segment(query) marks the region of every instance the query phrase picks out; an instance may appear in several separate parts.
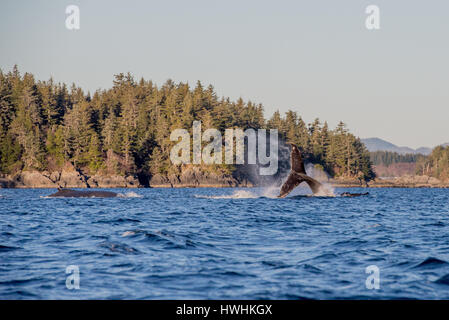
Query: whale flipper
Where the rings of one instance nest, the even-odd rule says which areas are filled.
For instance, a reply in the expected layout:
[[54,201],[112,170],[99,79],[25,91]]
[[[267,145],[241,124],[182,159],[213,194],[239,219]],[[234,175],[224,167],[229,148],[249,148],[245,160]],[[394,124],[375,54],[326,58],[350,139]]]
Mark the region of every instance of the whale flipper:
[[279,198],[284,198],[295,188],[302,182],[306,182],[309,186],[314,194],[320,192],[322,185],[321,183],[307,175],[305,169],[303,160],[299,148],[295,144],[291,144],[292,149],[291,152],[291,170],[289,175],[286,181],[282,186],[280,191]]

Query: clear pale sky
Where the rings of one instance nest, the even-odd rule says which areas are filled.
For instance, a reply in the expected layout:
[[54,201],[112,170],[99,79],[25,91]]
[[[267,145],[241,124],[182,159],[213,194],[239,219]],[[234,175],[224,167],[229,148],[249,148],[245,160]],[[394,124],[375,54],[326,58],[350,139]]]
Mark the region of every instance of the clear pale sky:
[[[220,95],[263,103],[267,118],[275,111],[295,110],[309,123],[317,116],[335,126],[342,119],[355,134],[361,137],[379,137],[398,145],[431,147],[449,141],[449,1],[374,0],[246,1],[183,0],[175,1],[127,1],[1,0],[0,5],[0,67],[5,73],[16,63],[22,72],[30,72],[42,81],[52,76],[58,82],[75,83],[86,90],[111,87],[114,74],[130,71],[137,78],[151,79],[160,85],[169,78],[195,85],[197,79],[205,85],[212,84]],[[72,31],[65,28],[65,8],[72,3],[80,7],[80,30]],[[365,8],[372,3],[380,8],[380,30],[370,31],[365,28]]]

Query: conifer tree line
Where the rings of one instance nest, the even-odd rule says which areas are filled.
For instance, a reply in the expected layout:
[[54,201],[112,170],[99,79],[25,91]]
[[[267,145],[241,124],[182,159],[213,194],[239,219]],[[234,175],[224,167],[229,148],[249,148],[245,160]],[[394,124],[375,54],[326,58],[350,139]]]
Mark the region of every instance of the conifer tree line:
[[[65,84],[56,83],[51,79],[47,81],[36,81],[32,74],[21,74],[15,65],[9,73],[0,72],[0,172],[12,173],[24,170],[57,170],[69,162],[77,168],[92,173],[132,175],[144,173],[149,175],[179,173],[181,167],[174,166],[169,159],[170,149],[176,142],[170,141],[169,136],[174,129],[183,128],[191,130],[193,120],[202,121],[202,129],[215,128],[223,132],[228,128],[278,129],[281,139],[298,144],[309,161],[315,163],[333,176],[362,177],[367,180],[374,177],[369,153],[360,139],[350,133],[343,122],[331,130],[326,122],[322,123],[318,119],[307,125],[295,111],[289,111],[283,116],[276,111],[270,119],[264,119],[263,105],[240,99],[232,101],[228,98],[219,98],[211,85],[205,87],[198,81],[194,88],[185,83],[169,80],[159,87],[152,82],[142,79],[137,81],[128,73],[115,75],[112,88],[89,94],[73,84],[69,89]],[[213,165],[204,169],[232,173],[235,167],[227,165]]]
[[389,166],[393,164],[400,163],[416,163],[419,161],[423,160],[427,157],[422,154],[400,154],[396,152],[386,151],[377,151],[373,152],[370,152],[370,157],[373,165],[382,165]]
[[449,146],[438,146],[433,149],[431,154],[427,157],[422,159],[417,163],[416,172],[419,175],[426,175],[441,179],[442,180],[449,180]]

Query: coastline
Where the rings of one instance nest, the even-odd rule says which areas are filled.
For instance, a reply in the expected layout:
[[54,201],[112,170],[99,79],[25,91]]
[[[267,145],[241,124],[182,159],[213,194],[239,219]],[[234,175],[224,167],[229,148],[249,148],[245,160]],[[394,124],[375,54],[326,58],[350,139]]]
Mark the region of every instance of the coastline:
[[[199,171],[192,170],[179,175],[172,174],[167,176],[157,175],[150,178],[146,184],[142,184],[136,176],[110,175],[96,175],[88,176],[79,171],[70,170],[64,171],[48,173],[49,172],[28,171],[17,173],[13,175],[0,175],[0,188],[14,188],[21,189],[34,188],[38,189],[63,187],[68,188],[171,188],[229,188],[238,187],[242,188],[257,187],[262,187],[266,184],[255,184],[246,179],[241,181],[231,176],[203,173]],[[382,178],[378,178],[365,184],[361,184],[359,180],[355,179],[342,178],[332,179],[318,179],[322,182],[338,188],[449,188],[449,181],[441,181],[435,178],[427,176],[402,176],[404,177]]]
[[352,180],[346,179],[332,179],[328,181],[332,186],[344,188],[357,187],[380,188],[449,188],[449,181],[442,181],[432,177],[426,176],[401,176],[403,177],[382,178],[378,178],[372,181],[368,182],[366,186],[361,185],[359,181]]
[[190,168],[183,171],[178,174],[160,175],[160,174],[142,178],[137,175],[127,175],[100,173],[90,175],[81,170],[77,170],[72,166],[67,166],[60,171],[40,171],[34,170],[18,172],[14,174],[0,174],[0,188],[55,188],[59,187],[68,188],[143,188],[147,187],[160,188],[180,188],[213,187],[219,188],[228,187],[252,187],[255,185],[247,179],[243,178],[239,179],[231,175],[203,171],[199,168]]

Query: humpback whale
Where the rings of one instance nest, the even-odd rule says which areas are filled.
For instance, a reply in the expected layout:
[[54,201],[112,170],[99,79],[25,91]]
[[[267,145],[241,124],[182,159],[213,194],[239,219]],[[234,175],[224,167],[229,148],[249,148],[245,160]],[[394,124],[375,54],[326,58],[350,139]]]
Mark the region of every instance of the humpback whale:
[[322,184],[316,180],[307,175],[305,169],[301,154],[298,147],[294,143],[289,143],[291,146],[291,154],[290,158],[291,166],[291,170],[289,175],[286,181],[282,186],[278,198],[282,198],[286,197],[289,193],[301,183],[306,182],[309,186],[314,194],[319,193],[322,189]]
[[364,196],[369,194],[369,192],[361,193],[354,193],[344,192],[339,195],[342,197],[353,197]]
[[[325,189],[321,183],[307,175],[305,169],[301,154],[298,147],[294,143],[289,143],[291,146],[291,156],[290,160],[291,164],[291,170],[289,175],[287,179],[282,186],[278,198],[283,198],[287,196],[293,189],[303,182],[306,182],[309,186],[314,194],[317,194],[324,191]],[[356,193],[344,192],[339,196],[344,197],[353,197],[364,196],[369,194],[368,192],[362,193]]]
[[58,191],[55,193],[48,196],[49,197],[95,197],[110,198],[118,196],[118,194],[114,192],[104,191],[80,191],[68,189],[63,189],[65,188],[58,187]]

